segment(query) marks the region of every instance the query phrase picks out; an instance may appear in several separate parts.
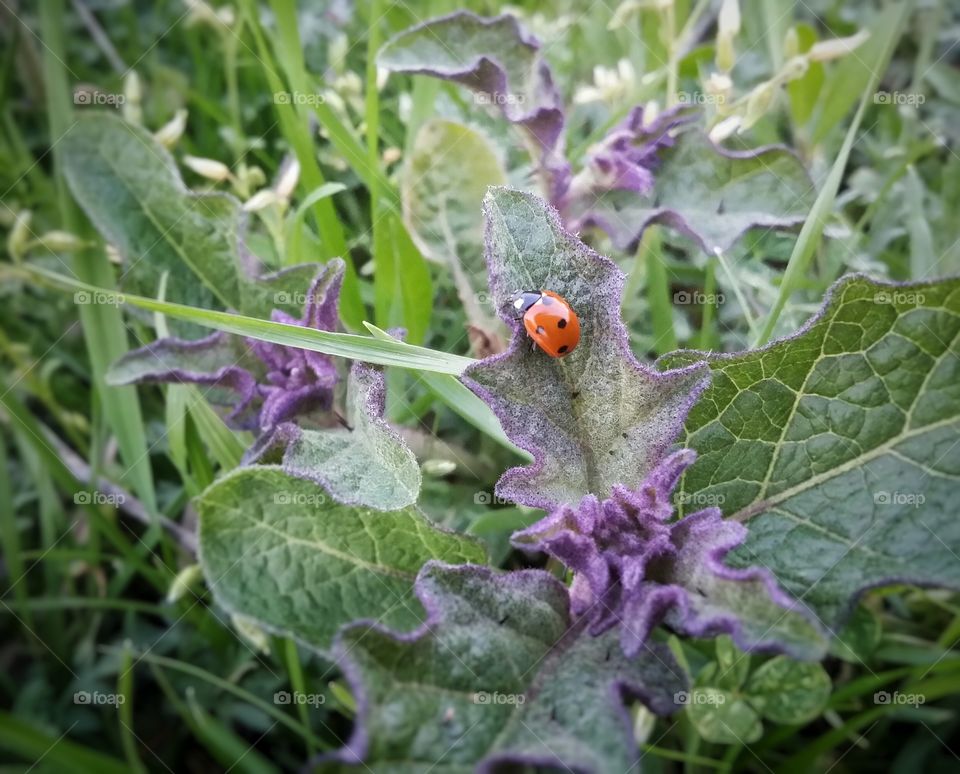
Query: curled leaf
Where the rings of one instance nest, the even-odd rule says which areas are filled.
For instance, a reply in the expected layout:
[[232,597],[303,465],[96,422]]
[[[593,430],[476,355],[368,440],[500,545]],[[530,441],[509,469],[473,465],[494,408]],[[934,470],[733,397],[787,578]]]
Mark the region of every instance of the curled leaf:
[[672,523],[671,494],[684,470],[695,460],[695,453],[682,449],[663,460],[635,490],[616,485],[610,498],[601,500],[590,494],[577,507],[563,506],[532,526],[514,535],[515,546],[548,552],[576,573],[571,590],[573,612],[589,621],[589,632],[595,636],[618,627],[623,651],[633,657],[645,646],[654,627],[662,623],[679,633],[699,637],[729,633],[743,649],[785,650],[798,657],[817,658],[824,656],[827,642],[810,615],[779,588],[771,573],[762,568],[733,569],[723,562],[726,554],[745,540],[747,530],[737,522],[724,521],[717,508],[709,508]]

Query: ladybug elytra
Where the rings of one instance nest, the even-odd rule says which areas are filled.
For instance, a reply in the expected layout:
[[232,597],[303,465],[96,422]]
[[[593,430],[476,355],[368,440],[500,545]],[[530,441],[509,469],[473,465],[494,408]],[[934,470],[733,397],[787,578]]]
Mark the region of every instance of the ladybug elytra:
[[580,339],[580,323],[577,315],[567,301],[557,293],[546,290],[539,291],[524,291],[516,295],[513,300],[513,308],[520,317],[529,336],[550,357],[558,358],[566,356],[575,349]]

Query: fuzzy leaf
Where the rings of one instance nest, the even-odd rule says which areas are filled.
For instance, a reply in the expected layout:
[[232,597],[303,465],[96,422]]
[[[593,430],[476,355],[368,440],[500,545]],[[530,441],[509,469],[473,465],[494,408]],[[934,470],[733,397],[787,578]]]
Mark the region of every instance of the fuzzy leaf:
[[275,307],[290,311],[302,305],[302,301],[285,303],[282,296],[302,292],[319,268],[316,264],[294,267],[265,277],[262,285],[254,277],[259,268],[243,247],[240,237],[245,220],[238,201],[227,193],[194,194],[186,188],[170,153],[143,129],[110,114],[92,113],[79,116],[74,127],[64,138],[65,174],[75,198],[104,237],[119,250],[125,260],[123,286],[133,293],[155,297],[163,274],[167,272],[167,300],[205,308],[218,305],[263,318]]
[[551,186],[564,187],[568,178],[568,167],[562,156],[564,115],[561,100],[548,67],[540,55],[540,43],[522,28],[516,18],[508,14],[485,19],[467,11],[459,11],[452,14],[426,21],[395,36],[381,48],[377,60],[380,66],[392,71],[428,75],[459,83],[476,92],[476,103],[498,108],[507,120],[525,130],[540,154],[539,165],[552,176]]
[[272,467],[241,468],[214,483],[198,499],[200,556],[206,578],[218,602],[226,609],[252,618],[271,631],[291,636],[323,652],[329,648],[334,634],[342,624],[361,618],[377,619],[390,626],[409,628],[418,625],[424,616],[411,592],[417,572],[426,561],[436,558],[455,563],[485,561],[484,551],[474,540],[435,528],[413,508],[384,513],[335,503],[316,485]]
[[630,190],[613,190],[575,199],[565,213],[573,231],[595,226],[608,233],[616,246],[627,251],[634,250],[644,229],[651,223],[662,223],[687,235],[708,252],[729,249],[742,233],[753,227],[792,228],[802,224],[814,201],[816,190],[802,164],[792,152],[782,147],[766,147],[743,151],[731,151],[715,146],[701,131],[685,131],[678,135],[674,144],[659,151],[652,189],[648,196]]
[[381,370],[359,362],[353,364],[347,384],[347,428],[335,427],[318,430],[300,428],[291,423],[281,425],[252,457],[269,455],[271,447],[283,446],[282,466],[289,475],[307,479],[321,485],[339,502],[383,510],[393,510],[412,505],[417,501],[421,483],[420,467],[413,453],[399,435],[383,418],[385,406],[385,380]]
[[[466,368],[462,380],[495,411],[509,439],[535,457],[532,466],[508,470],[497,484],[497,495],[521,504],[548,509],[564,504],[576,504],[586,493],[606,498],[615,483],[630,488],[638,486],[676,438],[688,409],[705,383],[707,368],[697,365],[668,373],[659,373],[640,365],[631,353],[620,313],[624,276],[613,263],[594,252],[562,228],[556,211],[537,196],[505,188],[492,188],[484,200],[486,246],[491,293],[496,309],[514,333],[508,351]],[[581,320],[581,340],[575,351],[561,359],[553,359],[531,344],[509,302],[517,291],[546,288],[561,294],[571,305]]]
[[401,188],[404,219],[410,234],[426,258],[451,268],[455,281],[462,273],[470,293],[475,295],[486,290],[486,269],[483,257],[481,203],[488,187],[506,184],[506,175],[495,150],[483,135],[464,125],[440,118],[426,122],[418,133],[405,169]]
[[729,554],[726,561],[736,566],[767,566],[786,590],[809,605],[834,632],[858,595],[866,589],[895,582],[960,588],[960,525],[954,504],[960,471],[960,279],[897,286],[854,275],[835,283],[821,312],[798,333],[760,350],[728,355],[675,352],[659,362],[666,369],[707,358],[713,373],[712,385],[687,418],[685,444],[698,450],[698,459],[682,479],[679,503],[715,502],[732,518],[749,524],[747,543]]
[[543,571],[521,571],[504,574],[482,567],[447,567],[434,562],[423,568],[415,589],[428,613],[427,622],[409,634],[392,633],[380,625],[358,624],[346,628],[338,641],[337,656],[358,699],[357,725],[348,744],[336,757],[347,762],[361,761],[373,771],[422,772],[431,767],[448,774],[497,770],[506,765],[559,766],[586,772],[638,770],[638,757],[624,700],[637,697],[661,715],[675,710],[674,695],[685,688],[684,675],[665,646],[653,646],[631,661],[621,655],[615,639],[584,636],[581,626],[570,624],[565,588]]

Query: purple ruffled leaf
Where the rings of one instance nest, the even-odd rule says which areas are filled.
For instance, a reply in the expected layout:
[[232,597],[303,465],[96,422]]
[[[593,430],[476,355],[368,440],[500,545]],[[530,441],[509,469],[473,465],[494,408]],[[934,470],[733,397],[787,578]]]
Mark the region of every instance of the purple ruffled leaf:
[[[330,409],[338,373],[331,359],[321,353],[250,339],[244,339],[217,333],[195,342],[166,338],[126,354],[111,367],[107,378],[109,384],[166,383],[194,383],[216,388],[206,393],[213,403],[231,406],[226,418],[233,427],[268,432],[280,424],[296,417]],[[280,310],[273,310],[272,319],[279,322],[324,330],[334,329],[337,319],[337,302],[344,269],[343,262],[335,258],[316,276],[306,294],[303,315],[299,320]]]
[[535,569],[504,574],[488,568],[468,565],[456,567],[430,562],[420,571],[414,589],[428,616],[421,626],[411,632],[397,632],[371,620],[346,626],[336,641],[335,655],[357,699],[357,719],[353,734],[343,749],[322,759],[362,765],[377,771],[420,772],[442,761],[446,770],[493,772],[508,766],[563,766],[579,772],[634,771],[641,757],[634,740],[627,703],[638,699],[659,715],[676,711],[675,695],[686,689],[686,677],[666,647],[652,644],[635,659],[626,659],[611,636],[591,637],[569,617],[567,590],[549,574]]
[[[509,469],[498,482],[497,495],[521,504],[547,509],[579,502],[586,493],[607,498],[615,484],[636,488],[676,439],[691,404],[706,384],[707,370],[699,365],[660,374],[641,365],[632,355],[620,313],[624,277],[617,267],[563,229],[556,211],[537,196],[505,188],[491,188],[483,204],[486,221],[486,250],[493,301],[513,335],[508,351],[468,367],[462,380],[495,411],[510,441],[534,455],[533,465]],[[581,320],[581,342],[568,356],[556,360],[532,345],[510,303],[515,292],[534,289],[554,290],[568,301]]]
[[[648,142],[626,155],[603,145],[586,170],[577,176],[577,190],[563,199],[563,212],[570,228],[577,231],[596,226],[607,233],[617,248],[630,252],[634,251],[645,228],[659,222],[688,236],[709,253],[728,250],[743,233],[754,227],[785,229],[798,228],[807,217],[817,191],[799,158],[783,146],[766,146],[743,151],[730,151],[715,145],[701,130],[682,131],[670,140],[670,130],[658,125],[660,118],[647,130],[640,130],[639,138]],[[604,168],[612,178],[618,170],[633,173],[632,184],[604,185]],[[626,128],[613,133],[612,146],[620,148],[630,133]],[[598,177],[601,183],[591,192],[590,183]],[[683,114],[666,114],[679,123]],[[641,162],[631,167],[632,156]],[[603,165],[598,173],[596,167],[599,160]],[[645,180],[645,172],[656,172]]]
[[711,507],[672,523],[672,492],[684,471],[696,458],[694,451],[684,449],[666,457],[635,490],[615,485],[611,497],[601,500],[589,494],[575,507],[565,505],[513,537],[515,547],[544,552],[560,560],[575,573],[571,594],[573,613],[588,620],[590,634],[599,635],[618,627],[623,651],[630,657],[642,651],[653,629],[661,623],[681,634],[700,637],[729,633],[743,649],[784,650],[798,658],[817,659],[825,654],[826,640],[813,615],[779,588],[772,574],[764,568],[733,569],[724,564],[726,554],[744,542],[748,531],[739,523],[723,520],[719,510]]
[[524,130],[537,150],[539,167],[544,174],[551,199],[560,196],[569,183],[569,167],[563,152],[564,108],[549,68],[541,58],[539,41],[522,27],[514,16],[507,14],[485,19],[467,11],[459,12],[429,20],[400,33],[383,46],[377,60],[380,66],[396,72],[425,74],[462,84],[476,93],[478,102],[497,107],[506,119]]

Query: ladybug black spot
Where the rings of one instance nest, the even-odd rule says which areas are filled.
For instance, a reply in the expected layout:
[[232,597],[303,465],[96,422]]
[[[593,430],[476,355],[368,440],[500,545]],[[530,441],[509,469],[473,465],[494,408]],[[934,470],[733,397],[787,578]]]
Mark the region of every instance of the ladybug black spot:
[[557,327],[561,329],[565,328],[568,322],[564,319],[560,319],[557,324]]
[[561,354],[565,353],[569,350],[567,345],[563,345],[558,348],[558,352]]

